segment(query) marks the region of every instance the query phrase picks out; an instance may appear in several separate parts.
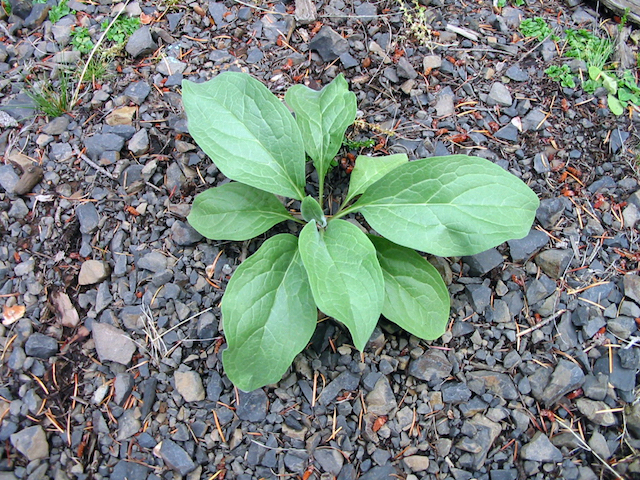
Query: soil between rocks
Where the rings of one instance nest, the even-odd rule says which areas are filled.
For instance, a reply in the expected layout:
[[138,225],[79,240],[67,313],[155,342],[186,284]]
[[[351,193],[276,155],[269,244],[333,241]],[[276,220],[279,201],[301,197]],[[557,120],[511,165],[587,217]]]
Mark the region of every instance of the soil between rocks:
[[[67,2],[76,12],[51,25],[43,7],[12,3],[16,15],[0,20],[0,95],[2,130],[0,137],[0,301],[3,307],[0,402],[0,479],[240,478],[449,479],[640,478],[640,405],[638,398],[640,291],[638,236],[640,189],[638,182],[638,110],[616,117],[606,108],[606,91],[592,95],[553,83],[542,70],[565,62],[554,42],[523,39],[517,27],[522,18],[542,17],[555,29],[582,28],[619,34],[609,14],[579,2],[528,1],[521,7],[496,8],[489,2],[427,1],[424,20],[409,21],[396,2],[354,3],[338,0],[316,3],[317,17],[306,2],[251,4],[245,2],[127,3],[127,11],[146,23],[108,60],[109,75],[84,84],[78,105],[61,118],[47,118],[36,111],[26,91],[45,78],[60,92],[57,71],[62,63],[79,60],[68,44],[72,26],[87,26],[96,42],[102,21],[113,17],[117,4]],[[345,191],[349,155],[405,152],[412,158],[463,152],[490,159],[525,180],[543,200],[529,236],[469,258],[431,258],[448,284],[453,301],[448,332],[436,342],[422,342],[382,319],[364,353],[356,352],[345,329],[331,320],[321,322],[311,342],[279,384],[248,393],[236,391],[225,376],[219,358],[224,345],[218,305],[233,269],[259,246],[261,239],[245,243],[205,241],[185,223],[194,195],[226,180],[189,137],[179,95],[181,79],[204,81],[225,70],[243,70],[259,78],[277,95],[297,81],[320,87],[343,72],[358,97],[359,122],[347,135],[352,141],[375,139],[375,147],[344,150],[327,186],[335,198]],[[638,53],[633,41],[622,37],[617,52]]]

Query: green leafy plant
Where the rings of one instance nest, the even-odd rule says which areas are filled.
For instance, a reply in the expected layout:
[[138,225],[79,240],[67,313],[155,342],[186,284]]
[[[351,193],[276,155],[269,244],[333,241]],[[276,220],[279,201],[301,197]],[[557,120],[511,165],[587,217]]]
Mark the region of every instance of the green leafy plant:
[[578,30],[565,30],[566,37],[565,39],[567,45],[565,55],[566,57],[582,59],[589,65],[603,69],[614,50],[614,43],[608,38],[601,38],[584,29]]
[[12,11],[12,9],[11,5],[8,0],[0,0],[0,6],[4,11],[7,16],[11,15]]
[[87,27],[79,27],[71,31],[71,43],[74,49],[82,53],[88,53],[93,49],[94,45]]
[[431,47],[433,43],[432,38],[432,28],[428,10],[424,5],[420,4],[418,0],[410,0],[406,2],[403,0],[398,0],[400,10],[402,13],[404,21],[409,31],[418,42],[424,46]]
[[602,86],[608,91],[607,100],[608,106],[612,113],[618,116],[623,114],[625,108],[630,104],[640,105],[640,89],[630,71],[625,71],[620,77],[616,77],[614,73],[606,72],[595,66],[589,66],[589,73],[590,80],[595,87]]
[[375,139],[354,140],[348,139],[350,138],[344,137],[343,144],[347,149],[354,150],[365,148],[370,148],[375,147],[376,143]]
[[543,39],[552,35],[553,31],[542,17],[536,17],[532,19],[523,19],[521,22],[519,27],[521,32],[524,36],[528,38],[532,38]]
[[[106,35],[107,39],[115,42],[119,44],[125,43],[129,36],[135,32],[140,27],[140,20],[136,17],[128,17],[123,15],[119,17],[110,29],[108,30]],[[101,23],[101,30],[104,31],[109,27],[110,21],[107,19]]]
[[563,87],[572,88],[576,87],[575,81],[568,65],[556,66],[558,65],[553,65],[546,69],[545,72],[551,79],[555,81],[560,82]]
[[[341,207],[330,216],[325,210],[324,179],[356,114],[356,100],[342,74],[318,92],[296,84],[285,93],[286,106],[260,82],[246,74],[226,72],[205,83],[182,82],[183,100],[191,136],[232,182],[208,189],[196,197],[187,221],[199,232],[209,239],[242,241],[254,238],[286,219],[302,225],[298,238],[290,233],[277,234],[264,242],[257,251],[238,267],[227,286],[221,305],[227,348],[222,354],[226,374],[237,387],[249,391],[278,381],[310,339],[317,323],[317,308],[348,327],[356,349],[363,350],[381,314],[420,339],[436,339],[444,333],[449,315],[449,296],[443,280],[433,266],[413,249],[441,256],[473,255],[529,232],[539,201],[534,192],[516,177],[488,160],[462,155],[421,159],[409,162],[406,154],[357,158]],[[306,183],[304,167],[309,156],[318,174],[317,197],[305,194],[314,188]],[[344,217],[358,212],[380,236],[367,234]],[[300,214],[289,212],[277,195],[300,201]]]
[[49,20],[54,24],[58,22],[62,18],[70,14],[75,14],[75,11],[71,10],[67,5],[68,0],[62,0],[56,5],[51,7],[49,11]]
[[69,73],[63,70],[59,70],[57,80],[55,84],[49,79],[43,79],[30,84],[26,92],[32,99],[40,111],[49,117],[59,117],[70,110]]

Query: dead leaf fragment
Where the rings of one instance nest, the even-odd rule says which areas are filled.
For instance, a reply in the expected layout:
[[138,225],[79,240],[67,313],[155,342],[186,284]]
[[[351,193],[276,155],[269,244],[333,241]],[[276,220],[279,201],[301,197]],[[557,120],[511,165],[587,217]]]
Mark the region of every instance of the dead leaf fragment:
[[136,112],[137,108],[135,107],[120,107],[113,110],[106,118],[106,123],[111,126],[122,125],[131,125],[133,117]]
[[4,326],[8,326],[14,323],[20,319],[25,315],[26,311],[26,307],[21,305],[16,305],[9,307],[5,305],[3,308],[3,322],[2,322]]
[[80,320],[77,311],[71,302],[69,296],[65,293],[61,291],[51,293],[50,300],[57,312],[59,320],[62,326],[74,328],[79,324]]
[[146,25],[150,24],[153,20],[153,16],[145,13],[144,12],[140,14],[140,22],[141,24]]

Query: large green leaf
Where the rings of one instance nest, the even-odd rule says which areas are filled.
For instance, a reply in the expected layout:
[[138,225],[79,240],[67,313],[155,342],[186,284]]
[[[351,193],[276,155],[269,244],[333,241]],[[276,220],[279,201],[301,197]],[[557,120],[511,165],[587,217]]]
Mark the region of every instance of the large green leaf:
[[218,240],[231,240],[238,241],[250,239],[264,232],[276,224],[292,217],[275,195],[241,183],[233,182],[209,189],[196,196],[188,221],[199,233],[208,238]]
[[223,363],[227,376],[240,389],[248,391],[279,381],[291,364],[295,356],[306,347],[315,329],[317,313],[306,272],[300,258],[297,238],[289,234],[279,234],[265,241],[256,253],[239,266],[228,284],[222,302],[223,327],[228,347],[223,353]]
[[361,155],[356,158],[355,165],[350,177],[350,182],[348,194],[345,200],[345,204],[358,195],[362,194],[367,188],[392,170],[403,164],[408,162],[408,158],[406,154],[394,154],[390,155],[377,157],[372,157]]
[[371,226],[383,236],[401,245],[442,256],[456,256],[476,254],[500,244],[509,239],[521,238],[529,233],[539,201],[535,193],[519,179],[502,168],[484,159],[462,155],[442,156],[413,161],[396,168],[368,188],[354,205],[352,210],[359,210]]
[[320,91],[313,90],[303,85],[294,85],[285,93],[285,101],[294,111],[296,115],[296,120],[303,136],[306,152],[313,161],[315,167],[320,177],[324,178],[331,162],[341,147],[346,129],[354,122],[357,109],[356,95],[349,91],[347,82],[342,73]]
[[378,321],[384,301],[384,286],[382,272],[372,243],[360,229],[351,223],[338,219],[328,223],[327,228],[318,230],[315,220],[308,223],[301,232],[299,242],[301,256],[308,275],[314,299],[320,310],[345,324],[351,333],[355,346],[362,351]]
[[450,307],[450,298],[446,285],[437,270],[425,259],[414,250],[403,247],[381,237],[375,236],[368,236],[376,249],[379,262],[383,273],[385,285],[385,299],[382,313],[385,317],[412,334],[426,340],[434,340],[444,334],[448,322]]
[[301,200],[304,196],[305,176],[305,156],[302,136],[295,120],[285,105],[261,83],[247,74],[225,72],[206,82],[197,84],[186,80],[182,83],[182,99],[188,119],[189,132],[201,148],[214,162],[223,174],[229,178],[272,193]]

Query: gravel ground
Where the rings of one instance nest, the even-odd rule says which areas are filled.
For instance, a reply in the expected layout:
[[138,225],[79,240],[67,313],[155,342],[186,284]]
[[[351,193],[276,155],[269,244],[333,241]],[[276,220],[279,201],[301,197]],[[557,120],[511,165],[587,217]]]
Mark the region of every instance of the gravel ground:
[[[638,109],[616,118],[606,107],[606,92],[564,88],[543,73],[548,66],[564,64],[552,40],[524,39],[517,28],[522,18],[543,17],[558,33],[567,28],[607,29],[613,36],[620,34],[613,17],[578,1],[527,1],[520,7],[493,8],[489,1],[433,0],[412,22],[395,1],[367,3],[342,1],[250,4],[238,1],[128,2],[126,11],[144,23],[121,49],[108,40],[107,75],[83,84],[77,105],[58,119],[39,114],[27,92],[46,81],[60,95],[60,66],[87,60],[69,46],[71,30],[84,25],[97,42],[102,21],[112,19],[122,5],[68,1],[75,13],[53,24],[46,18],[50,5],[12,3],[14,15],[0,20],[0,153],[0,302],[3,307],[0,347],[0,479],[257,479],[261,478],[486,480],[640,478],[640,405],[636,381],[640,366],[640,251],[636,226],[640,216]],[[382,319],[363,354],[355,350],[342,326],[330,320],[320,323],[312,341],[280,383],[248,393],[236,391],[223,373],[220,354],[225,346],[218,305],[232,271],[259,246],[259,242],[211,242],[203,239],[185,222],[194,194],[226,180],[190,139],[180,100],[181,79],[205,80],[226,69],[250,72],[279,94],[296,81],[321,86],[342,71],[357,95],[360,121],[347,135],[352,141],[374,139],[375,146],[341,152],[347,168],[350,154],[408,153],[411,158],[462,152],[488,158],[526,181],[542,200],[531,234],[470,258],[432,258],[448,285],[453,300],[448,333],[435,342],[423,342]],[[336,167],[328,187],[336,198],[344,192],[346,168]],[[618,54],[637,53],[634,32],[618,41]]]

